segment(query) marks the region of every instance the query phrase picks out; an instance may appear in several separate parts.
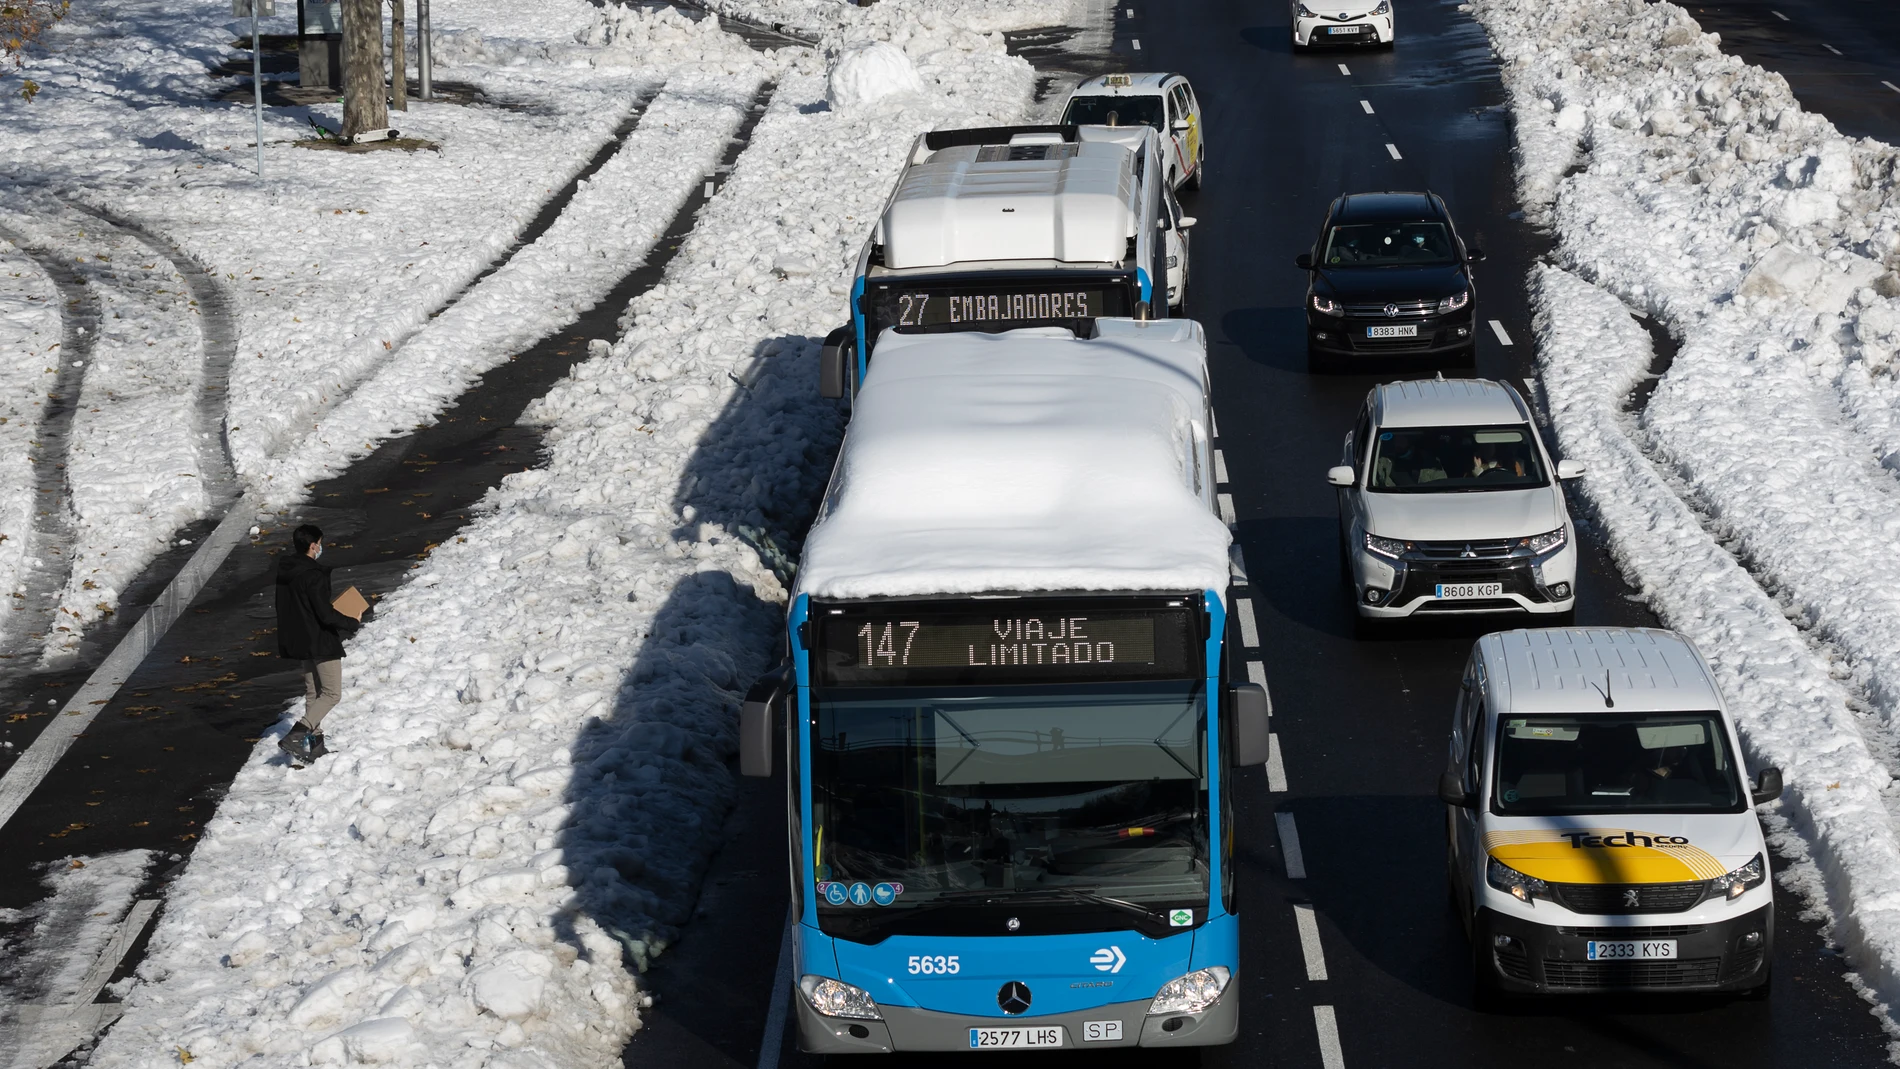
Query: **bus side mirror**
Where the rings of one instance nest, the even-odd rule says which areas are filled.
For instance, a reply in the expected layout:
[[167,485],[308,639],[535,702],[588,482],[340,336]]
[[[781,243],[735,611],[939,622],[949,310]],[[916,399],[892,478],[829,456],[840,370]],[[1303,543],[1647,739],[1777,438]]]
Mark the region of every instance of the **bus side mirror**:
[[1766,767],[1761,770],[1758,776],[1757,786],[1751,792],[1753,804],[1760,805],[1777,800],[1783,792],[1783,782],[1781,770],[1776,767]]
[[1265,764],[1269,758],[1270,706],[1267,691],[1258,683],[1231,684],[1228,689],[1228,706],[1232,720],[1230,765],[1235,767]]
[[1439,799],[1446,804],[1462,808],[1472,808],[1475,804],[1475,798],[1466,789],[1461,771],[1455,768],[1447,768],[1441,775],[1438,787]]
[[1313,260],[1310,253],[1302,253],[1296,256],[1295,264],[1298,269],[1307,270],[1311,270],[1313,266]]
[[741,709],[740,722],[740,770],[743,776],[770,777],[773,772],[773,758],[776,709],[782,702],[790,679],[790,666],[785,664],[763,675],[750,688]]
[[853,327],[845,326],[836,329],[826,336],[820,351],[820,395],[828,399],[838,399],[844,397],[847,378],[847,360],[854,355],[852,343],[854,332]]

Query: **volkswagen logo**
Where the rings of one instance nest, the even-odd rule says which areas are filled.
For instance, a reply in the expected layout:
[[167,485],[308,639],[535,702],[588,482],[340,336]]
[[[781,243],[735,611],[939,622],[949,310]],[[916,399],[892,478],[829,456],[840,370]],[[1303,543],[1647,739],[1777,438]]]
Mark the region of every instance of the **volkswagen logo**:
[[1399,314],[1399,309],[1397,305],[1393,303],[1388,303],[1383,310],[1385,315],[1389,318],[1394,318]]
[[1020,918],[1015,917],[1009,917],[1006,922],[1006,929],[1011,932],[1015,932],[1019,930],[1021,926]]
[[1638,889],[1632,888],[1628,888],[1623,891],[1622,900],[1622,904],[1625,908],[1634,909],[1640,907],[1640,901]]
[[1031,1003],[1031,992],[1026,985],[1018,981],[1011,981],[1003,986],[998,992],[997,1003],[1006,1015],[1019,1015],[1027,1011]]

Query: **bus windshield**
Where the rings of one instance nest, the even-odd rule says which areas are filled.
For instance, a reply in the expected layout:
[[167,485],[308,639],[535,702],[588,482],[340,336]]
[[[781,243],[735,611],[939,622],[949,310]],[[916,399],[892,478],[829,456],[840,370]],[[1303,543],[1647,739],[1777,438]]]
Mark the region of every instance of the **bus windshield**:
[[884,885],[879,915],[968,898],[1082,892],[1154,910],[1206,902],[1208,893],[1208,820],[1204,762],[1204,686],[1198,679],[1018,686],[835,688],[818,696],[812,758],[814,845],[820,912],[864,911],[830,886]]

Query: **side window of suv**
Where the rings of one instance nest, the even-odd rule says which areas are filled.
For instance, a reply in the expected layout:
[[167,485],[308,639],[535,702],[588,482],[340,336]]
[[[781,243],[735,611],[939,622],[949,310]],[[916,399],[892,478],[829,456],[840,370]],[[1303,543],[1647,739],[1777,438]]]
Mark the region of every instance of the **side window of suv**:
[[1351,463],[1355,469],[1359,468],[1363,460],[1369,455],[1370,449],[1371,422],[1369,408],[1362,407],[1353,432]]

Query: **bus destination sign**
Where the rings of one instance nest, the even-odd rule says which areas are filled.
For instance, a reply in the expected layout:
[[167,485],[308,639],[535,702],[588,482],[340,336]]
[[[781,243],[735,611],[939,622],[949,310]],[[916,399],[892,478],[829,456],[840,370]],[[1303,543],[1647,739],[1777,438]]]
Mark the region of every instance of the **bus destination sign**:
[[823,618],[819,653],[826,683],[881,683],[974,681],[982,679],[1180,678],[1189,674],[1188,614],[1181,609],[1147,612],[1077,610],[1044,612],[1003,611],[991,614],[881,613],[874,616],[848,613]]
[[977,287],[900,285],[877,286],[867,297],[872,333],[889,326],[904,331],[995,331],[1036,324],[1061,324],[1107,316],[1130,315],[1125,285],[1094,280],[1089,285],[1051,284],[1040,280],[1002,289],[992,285]]

